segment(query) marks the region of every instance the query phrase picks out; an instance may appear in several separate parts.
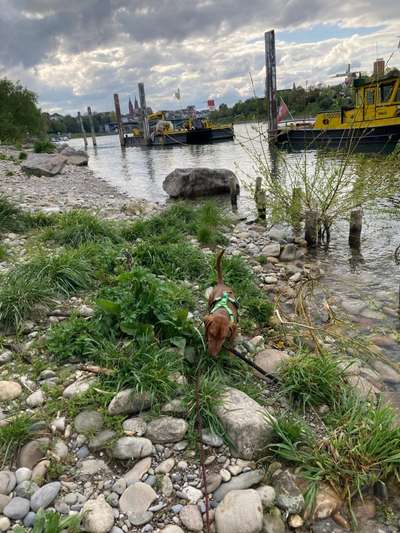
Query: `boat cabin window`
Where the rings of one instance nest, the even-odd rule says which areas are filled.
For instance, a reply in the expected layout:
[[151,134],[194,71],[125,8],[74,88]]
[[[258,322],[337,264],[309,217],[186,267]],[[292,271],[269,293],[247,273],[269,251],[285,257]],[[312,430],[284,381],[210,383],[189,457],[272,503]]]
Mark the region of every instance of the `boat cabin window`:
[[366,103],[369,105],[374,104],[375,100],[375,90],[374,88],[372,89],[367,89],[366,92]]
[[382,84],[380,87],[380,93],[381,99],[380,97],[381,102],[388,102],[390,99],[395,83],[394,80],[393,82],[386,84]]

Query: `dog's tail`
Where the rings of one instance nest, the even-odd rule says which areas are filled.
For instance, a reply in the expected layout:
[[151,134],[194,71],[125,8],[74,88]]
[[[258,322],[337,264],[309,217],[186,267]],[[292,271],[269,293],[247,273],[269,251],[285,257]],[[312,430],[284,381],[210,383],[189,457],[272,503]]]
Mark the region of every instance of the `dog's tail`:
[[221,265],[222,257],[225,251],[223,248],[218,255],[216,261],[217,282],[219,284],[223,284],[223,278],[222,269]]

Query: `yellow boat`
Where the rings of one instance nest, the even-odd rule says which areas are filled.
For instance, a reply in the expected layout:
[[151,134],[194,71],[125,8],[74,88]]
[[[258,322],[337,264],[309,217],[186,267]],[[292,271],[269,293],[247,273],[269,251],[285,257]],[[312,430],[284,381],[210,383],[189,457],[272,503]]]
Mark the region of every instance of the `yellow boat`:
[[376,72],[372,77],[362,76],[359,72],[357,77],[353,77],[354,96],[355,106],[344,106],[340,111],[319,113],[316,117],[314,123],[294,122],[284,127],[278,127],[277,145],[291,149],[311,149],[323,147],[366,152],[382,152],[387,153],[393,151],[400,138],[400,71],[395,69],[383,74],[384,65],[380,73]]

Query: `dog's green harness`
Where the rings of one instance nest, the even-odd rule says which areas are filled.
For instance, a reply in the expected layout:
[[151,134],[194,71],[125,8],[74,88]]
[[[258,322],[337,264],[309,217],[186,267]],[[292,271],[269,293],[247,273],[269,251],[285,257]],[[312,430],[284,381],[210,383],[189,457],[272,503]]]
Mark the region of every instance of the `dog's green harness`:
[[236,299],[229,297],[228,293],[225,291],[222,296],[218,298],[213,301],[213,306],[210,312],[212,314],[220,309],[224,309],[227,313],[232,323],[237,320],[232,310],[229,305],[229,303],[233,304],[238,310],[239,306],[239,302]]

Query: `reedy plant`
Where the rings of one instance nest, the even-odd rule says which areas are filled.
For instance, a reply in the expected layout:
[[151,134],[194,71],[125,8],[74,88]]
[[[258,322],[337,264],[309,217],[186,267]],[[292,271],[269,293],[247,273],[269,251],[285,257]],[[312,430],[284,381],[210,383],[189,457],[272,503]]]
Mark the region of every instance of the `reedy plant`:
[[[357,207],[370,206],[379,199],[390,196],[397,190],[399,177],[398,164],[398,155],[394,153],[387,156],[382,155],[374,158],[354,153],[356,146],[350,147],[346,152],[312,151],[305,150],[297,153],[287,153],[273,149],[267,152],[268,140],[265,126],[259,124],[253,127],[253,132],[241,144],[252,160],[254,174],[262,177],[262,183],[267,195],[267,203],[270,207],[271,223],[282,222],[295,225],[307,211],[317,211],[321,227],[329,240],[331,226],[340,219],[347,218],[352,210]],[[254,177],[247,173],[249,183],[254,182]],[[301,209],[299,209],[299,199],[301,199]]]

